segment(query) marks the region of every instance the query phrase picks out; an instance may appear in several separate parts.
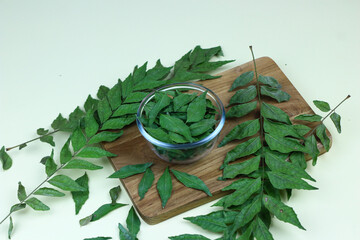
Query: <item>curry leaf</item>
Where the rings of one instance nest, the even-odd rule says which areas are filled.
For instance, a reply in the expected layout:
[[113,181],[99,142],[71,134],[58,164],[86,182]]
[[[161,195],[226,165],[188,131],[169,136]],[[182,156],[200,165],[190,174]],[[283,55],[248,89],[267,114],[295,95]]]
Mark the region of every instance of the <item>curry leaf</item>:
[[328,103],[324,101],[314,100],[313,102],[316,107],[320,110],[324,112],[327,112],[331,110],[329,109],[331,109],[329,104]]
[[278,101],[276,102],[282,102],[287,101],[290,99],[290,95],[287,93],[277,88],[275,88],[267,86],[261,86],[261,94],[267,96],[268,96],[276,100]]
[[78,157],[91,158],[109,157],[115,157],[116,155],[100,148],[98,147],[84,147],[77,155]]
[[169,142],[169,134],[162,129],[160,128],[153,128],[147,127],[146,130],[151,136],[163,142]]
[[112,118],[106,121],[101,128],[101,130],[105,130],[112,129],[117,130],[121,129],[126,126],[134,122],[136,118],[135,115],[128,115],[124,116],[115,118]]
[[281,86],[278,81],[274,78],[270,76],[267,76],[259,75],[258,79],[260,83],[262,83],[271,87],[279,89],[281,88]]
[[117,108],[115,112],[112,115],[112,117],[116,117],[123,116],[129,114],[136,114],[138,109],[140,105],[140,103],[131,103],[129,104],[123,104]]
[[294,119],[299,120],[311,122],[317,122],[321,121],[322,117],[316,114],[301,114],[303,115],[299,115],[294,118]]
[[228,178],[230,179],[235,177],[240,174],[248,174],[258,169],[259,167],[261,155],[253,158],[240,163],[239,163],[228,165],[227,164],[223,170],[223,176],[224,178]]
[[111,109],[114,110],[118,108],[121,104],[121,83],[119,82],[112,87],[107,94],[107,96]]
[[252,201],[244,207],[241,210],[236,216],[234,220],[233,233],[239,228],[244,226],[249,222],[260,212],[261,208],[261,200],[260,195],[255,196]]
[[259,217],[254,220],[256,222],[256,226],[253,231],[254,237],[258,240],[273,240],[273,238],[268,228],[262,220]]
[[283,137],[279,137],[275,135],[267,134],[265,134],[265,139],[271,150],[275,150],[280,152],[283,153],[289,153],[294,151],[298,151],[307,152],[307,150],[299,141],[292,138]]
[[89,197],[89,183],[88,185],[89,180],[88,175],[85,173],[84,175],[75,180],[75,181],[77,184],[85,189],[85,191],[72,191],[71,193],[73,200],[75,204],[75,214],[77,215],[80,211],[82,207],[88,199]]
[[253,85],[252,85],[248,87],[247,88],[238,90],[231,98],[229,101],[229,105],[236,104],[240,104],[248,102],[254,99],[257,95],[257,90],[255,86]]
[[111,212],[119,208],[127,205],[128,204],[116,203],[114,204],[105,204],[100,207],[91,215],[87,217],[80,220],[80,225],[83,226],[89,223],[89,222],[93,222],[98,220],[100,219]]
[[193,100],[189,105],[187,109],[187,122],[197,122],[204,118],[204,116],[206,112],[206,99],[207,91],[204,92]]
[[261,111],[261,115],[266,118],[281,122],[288,124],[291,124],[291,122],[288,115],[282,110],[279,108],[269,104],[262,102]]
[[27,197],[27,196],[25,188],[21,183],[20,181],[18,184],[18,188],[17,195],[20,202],[24,201]]
[[340,132],[341,134],[341,116],[338,114],[334,112],[334,113],[331,114],[330,117],[334,124],[339,134]]
[[292,163],[302,168],[302,169],[306,169],[307,165],[304,153],[302,152],[292,152],[290,155],[290,159]]
[[124,227],[119,223],[118,226],[119,230],[119,234],[120,240],[136,240],[136,238]]
[[172,131],[180,134],[184,136],[188,141],[192,142],[193,140],[193,138],[191,136],[190,128],[182,121],[179,119],[178,118],[167,115],[162,114],[161,116],[160,114],[160,126],[165,129],[169,131]]
[[95,135],[99,129],[99,125],[96,120],[95,120],[93,111],[90,111],[86,113],[85,120],[85,132],[86,136],[90,138],[91,137]]
[[255,120],[250,120],[242,123],[236,126],[226,135],[218,146],[219,147],[221,147],[225,145],[229,142],[235,139],[239,139],[240,140],[246,137],[247,137],[251,136],[257,133],[260,129],[260,124],[259,119],[253,119]]
[[173,236],[169,237],[170,240],[210,240],[210,239],[201,235],[197,234],[181,234],[183,235]]
[[2,164],[2,168],[5,170],[9,170],[7,169],[11,168],[12,164],[12,160],[10,156],[9,156],[5,150],[5,147],[3,146],[0,151],[0,160]]
[[258,179],[254,179],[244,186],[243,188],[237,189],[234,193],[230,194],[228,198],[227,197],[224,203],[224,207],[229,207],[235,205],[239,205],[243,203],[248,200],[251,195],[259,190],[260,190],[261,184],[261,178],[256,178]]
[[190,175],[190,174],[172,169],[171,170],[171,171],[177,179],[187,187],[197,189],[205,192],[208,196],[212,196],[211,192],[210,191],[206,185],[201,179],[194,175]]
[[253,102],[246,103],[239,105],[234,106],[226,113],[226,117],[230,117],[228,118],[235,117],[242,117],[246,115],[256,109],[257,105],[257,101],[253,101]]
[[8,239],[11,239],[11,237],[13,230],[14,226],[13,221],[11,215],[10,217],[10,221],[8,229]]
[[212,129],[216,122],[216,120],[214,119],[204,119],[190,125],[191,136],[198,136],[206,132],[211,129]]
[[145,172],[153,163],[149,162],[150,163],[132,165],[128,165],[121,168],[117,171],[108,177],[111,178],[118,178],[123,179],[121,178],[126,178],[133,175]]
[[184,219],[189,221],[194,224],[197,225],[206,230],[208,230],[212,232],[221,232],[225,231],[226,227],[227,227],[223,219],[215,218],[211,216],[208,216],[204,215],[206,216],[188,217],[184,218]]
[[161,199],[162,207],[163,208],[166,206],[167,202],[171,196],[172,190],[172,183],[171,176],[169,172],[169,168],[167,167],[164,172],[159,179],[157,183],[157,188],[159,195]]
[[93,110],[97,108],[97,103],[98,105],[99,100],[92,98],[93,97],[89,94],[84,104],[84,109],[87,114],[88,112]]
[[42,142],[44,142],[50,144],[51,146],[55,146],[55,144],[53,136],[47,135],[43,135],[45,136],[41,136],[39,140]]
[[42,188],[41,188],[34,192],[34,195],[39,195],[53,197],[61,197],[65,196],[65,194],[55,189],[51,188],[44,187]]
[[98,112],[99,118],[101,123],[103,123],[111,117],[112,111],[107,98],[105,96],[98,104]]
[[25,203],[21,203],[13,205],[10,209],[10,213],[12,213],[23,209],[27,206],[26,205]]
[[274,122],[265,118],[263,124],[265,132],[272,134],[270,135],[275,135],[279,137],[291,136],[292,137],[300,139],[304,139],[301,134],[298,133],[299,130],[296,130],[295,126],[300,126],[298,125],[290,125],[279,122]]
[[130,93],[128,97],[127,96],[124,102],[125,103],[137,103],[142,101],[148,94],[147,92],[134,92]]
[[157,92],[156,94],[155,92],[155,98],[159,98],[159,99],[155,104],[154,106],[149,113],[149,124],[151,125],[155,120],[155,119],[161,110],[170,104],[171,100],[171,98],[166,94],[161,92]]
[[69,147],[70,143],[70,138],[64,145],[61,150],[60,155],[60,162],[61,164],[65,164],[71,160],[72,156],[72,154]]
[[317,189],[317,188],[310,185],[308,183],[301,179],[297,177],[290,175],[278,172],[272,171],[268,172],[267,173],[267,174],[271,183],[275,188],[280,189],[298,189],[313,190]]
[[151,169],[152,168],[147,168],[138,186],[138,191],[140,198],[140,200],[144,198],[145,195],[152,185],[154,180],[154,174]]
[[[81,129],[79,128],[77,128],[72,134],[70,138],[71,140],[72,146],[75,152],[79,151],[80,149],[86,145],[86,139]],[[71,157],[71,153],[70,151],[70,155]]]
[[86,191],[86,188],[83,187],[79,185],[79,184],[69,177],[65,175],[57,175],[53,177],[48,181],[51,185],[52,185],[66,191]]
[[39,200],[37,198],[33,197],[28,199],[24,202],[32,208],[37,211],[46,211],[50,210],[50,208]]
[[92,170],[96,170],[104,168],[101,166],[99,166],[88,161],[80,159],[74,159],[71,161],[62,168],[65,169],[79,169]]
[[107,87],[103,85],[101,85],[98,90],[97,95],[98,99],[102,100],[103,99],[105,98],[108,93],[110,89]]
[[134,207],[132,206],[130,209],[126,220],[127,228],[132,236],[136,237],[136,236],[140,230],[140,226],[141,224],[140,220],[135,211]]
[[314,135],[310,135],[312,136],[308,136],[305,140],[305,147],[307,150],[307,151],[312,158],[313,159],[312,163],[314,167],[315,166],[317,161],[317,158],[320,152],[319,151],[317,146],[317,142],[316,139]]
[[102,131],[92,137],[88,142],[88,144],[93,144],[103,142],[111,142],[117,139],[121,136],[122,136],[123,132],[124,131],[114,132],[106,131]]
[[115,187],[111,189],[110,188],[109,194],[111,198],[111,203],[114,204],[115,204],[120,195],[121,191],[121,190],[120,186],[116,186],[118,187]]
[[329,151],[330,147],[330,140],[326,133],[326,126],[325,128],[324,124],[321,124],[317,126],[316,131],[316,135],[320,140],[326,151]]
[[234,90],[235,89],[238,87],[244,86],[246,85],[253,80],[254,74],[253,70],[242,74],[238,77],[236,78],[231,87],[229,90],[230,91]]
[[96,237],[94,238],[86,238],[82,240],[108,240],[113,238],[111,237]]
[[180,93],[179,95],[173,98],[174,110],[175,111],[176,111],[181,107],[191,102],[197,95],[196,93],[192,94],[188,94]]
[[226,164],[239,158],[247,156],[252,154],[259,150],[261,148],[261,144],[260,137],[256,137],[250,139],[245,142],[238,145],[226,154],[226,156],[224,160],[224,164]]

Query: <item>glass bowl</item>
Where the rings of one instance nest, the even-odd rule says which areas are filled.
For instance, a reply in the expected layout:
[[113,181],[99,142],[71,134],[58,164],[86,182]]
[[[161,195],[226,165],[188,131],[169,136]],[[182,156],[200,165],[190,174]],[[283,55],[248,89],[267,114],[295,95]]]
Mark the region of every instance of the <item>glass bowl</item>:
[[[170,84],[157,89],[146,96],[141,103],[137,112],[136,122],[139,130],[143,137],[147,140],[148,144],[157,156],[166,161],[172,163],[183,164],[187,164],[195,162],[206,156],[213,148],[225,123],[225,110],[221,101],[215,93],[206,87],[192,83],[176,83],[174,84]],[[216,109],[215,118],[217,122],[215,126],[215,130],[209,135],[198,141],[190,143],[178,144],[167,143],[156,139],[147,133],[140,119],[143,115],[146,104],[154,97],[156,92],[161,91],[174,91],[177,90],[184,92],[191,93],[195,92],[199,94],[207,91],[206,99],[210,100]]]

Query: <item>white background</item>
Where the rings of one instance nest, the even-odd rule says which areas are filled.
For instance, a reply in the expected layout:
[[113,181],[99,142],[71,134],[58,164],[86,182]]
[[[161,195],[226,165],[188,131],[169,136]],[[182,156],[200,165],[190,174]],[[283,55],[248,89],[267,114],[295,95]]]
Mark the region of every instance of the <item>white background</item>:
[[[116,1],[64,0],[60,1],[38,0],[26,1],[0,0],[0,145],[12,146],[34,137],[37,127],[47,127],[60,112],[67,116],[77,105],[81,106],[90,92],[94,96],[99,85],[113,86],[119,78],[124,79],[135,65],[141,65],[147,60],[151,68],[159,57],[166,66],[171,65],[185,53],[197,45],[207,48],[222,45],[225,58],[237,60],[219,70],[224,70],[252,60],[248,45],[253,45],[257,57],[266,56],[273,58],[310,105],[314,99],[327,100],[333,107],[349,93],[353,97],[337,111],[342,117],[342,134],[338,135],[330,120],[326,124],[333,135],[333,145],[331,151],[320,157],[316,167],[309,166],[309,172],[316,180],[317,191],[295,191],[288,204],[294,208],[307,232],[275,219],[270,229],[276,240],[359,239],[360,232],[359,143],[359,106],[360,4],[359,0],[283,1],[212,1],[206,0],[158,1]],[[43,199],[52,209],[48,212],[35,212],[29,209],[13,214],[15,226],[13,240],[38,239],[82,239],[86,237],[109,236],[118,239],[117,223],[124,224],[130,206],[122,208],[100,220],[81,228],[77,220],[90,214],[100,205],[109,201],[108,190],[119,184],[118,180],[105,178],[114,171],[109,163],[104,159],[98,161],[105,169],[95,172],[88,172],[90,179],[90,198],[77,217],[74,213],[74,206],[70,194],[61,199]],[[13,167],[7,171],[0,170],[0,218],[6,215],[11,205],[16,203],[17,182],[21,181],[29,191],[45,178],[43,166],[39,162],[42,157],[50,153],[50,145],[35,143],[20,151],[16,150],[9,152],[14,160]],[[211,212],[210,203],[159,224],[150,226],[142,222],[139,239],[166,239],[170,236],[186,233],[200,233],[212,239],[221,236],[203,230],[182,218]],[[8,220],[0,228],[0,239],[6,239]],[[131,204],[124,190],[119,201]],[[59,147],[67,136],[60,136],[55,137]],[[82,171],[68,172],[74,178],[83,175]]]

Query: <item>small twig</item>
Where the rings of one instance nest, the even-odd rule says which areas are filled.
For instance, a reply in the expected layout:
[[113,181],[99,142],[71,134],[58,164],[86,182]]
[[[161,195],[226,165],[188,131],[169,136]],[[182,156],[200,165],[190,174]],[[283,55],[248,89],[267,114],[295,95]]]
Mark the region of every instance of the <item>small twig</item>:
[[53,134],[59,131],[59,129],[55,130],[54,131],[38,137],[25,142],[12,147],[6,148],[6,151],[9,151],[13,149],[17,148],[21,146],[37,140],[44,136],[52,135]]

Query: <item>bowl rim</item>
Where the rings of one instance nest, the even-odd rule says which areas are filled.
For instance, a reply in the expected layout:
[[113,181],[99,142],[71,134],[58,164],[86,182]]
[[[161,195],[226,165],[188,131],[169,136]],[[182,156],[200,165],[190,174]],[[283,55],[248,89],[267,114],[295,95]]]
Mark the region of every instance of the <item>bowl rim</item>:
[[[197,147],[209,142],[215,138],[221,131],[225,123],[225,109],[223,104],[219,97],[210,89],[201,85],[193,83],[171,83],[173,84],[168,84],[154,90],[147,95],[141,102],[136,115],[136,123],[139,130],[142,135],[146,140],[155,145],[159,147],[170,149],[188,149]],[[190,89],[196,90],[204,92],[207,91],[210,96],[215,100],[219,107],[220,113],[220,122],[212,133],[206,137],[196,142],[190,143],[179,144],[175,144],[163,142],[153,137],[147,133],[143,125],[139,119],[141,115],[143,106],[153,98],[149,98],[159,91],[164,91],[171,90],[171,88],[175,88],[181,86],[187,87]]]

